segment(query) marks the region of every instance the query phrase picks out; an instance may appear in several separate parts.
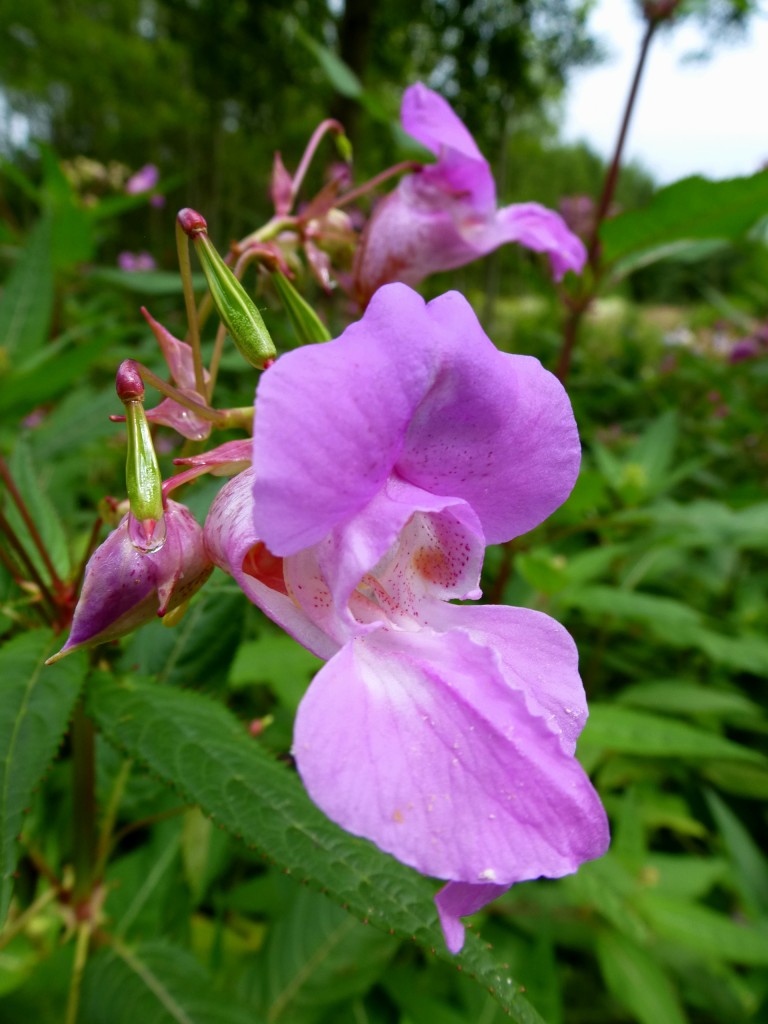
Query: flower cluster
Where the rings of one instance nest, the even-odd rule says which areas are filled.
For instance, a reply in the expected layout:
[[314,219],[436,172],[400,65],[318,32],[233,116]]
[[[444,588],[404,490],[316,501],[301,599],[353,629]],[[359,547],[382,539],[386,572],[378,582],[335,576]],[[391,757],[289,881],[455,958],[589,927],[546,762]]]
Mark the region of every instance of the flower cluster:
[[[461,920],[522,879],[563,876],[604,851],[609,838],[603,807],[573,751],[587,714],[574,643],[558,622],[530,609],[478,604],[485,545],[506,542],[536,527],[568,497],[578,473],[581,449],[570,404],[561,384],[532,357],[498,352],[461,294],[450,292],[427,304],[411,287],[429,273],[462,265],[511,240],[548,255],[555,278],[583,266],[585,248],[558,215],[532,203],[498,209],[491,171],[468,132],[444,100],[418,84],[403,97],[403,127],[436,154],[436,164],[413,168],[381,202],[358,242],[352,284],[366,313],[338,337],[279,356],[260,313],[237,279],[249,254],[274,273],[289,314],[309,342],[329,337],[325,327],[289,282],[288,251],[299,237],[307,260],[324,285],[330,283],[332,243],[350,245],[355,236],[334,203],[346,176],[337,172],[303,214],[291,214],[308,156],[293,177],[276,158],[272,189],[277,219],[245,241],[227,262],[217,254],[200,214],[184,209],[178,218],[191,344],[179,340],[143,311],[171,372],[172,383],[128,359],[118,372],[118,394],[126,409],[129,444],[126,480],[131,510],[89,561],[70,637],[59,654],[114,638],[183,604],[203,585],[215,564],[233,576],[247,596],[287,632],[326,661],[298,707],[292,752],[311,799],[334,821],[417,870],[446,882],[435,899],[449,949],[459,951],[465,938]],[[256,410],[214,410],[210,397],[225,331],[252,367],[265,371],[257,388]],[[253,440],[232,441],[182,460],[180,474],[162,484],[148,422],[169,426],[190,441],[206,440],[214,428],[253,425]],[[186,239],[195,244],[221,324],[210,371],[202,366]],[[206,472],[234,477],[220,489],[203,527],[168,493]],[[166,396],[155,409],[143,410],[147,380]],[[131,192],[155,187],[150,167],[129,182]],[[323,131],[341,128],[327,121],[309,143],[310,156]]]
[[570,405],[561,385],[534,358],[501,354],[488,340],[463,296],[452,292],[428,304],[404,285],[390,285],[376,292],[363,319],[333,342],[283,355],[258,388],[253,467],[224,486],[208,515],[204,537],[214,563],[233,575],[248,596],[300,642],[328,661],[304,696],[296,720],[293,753],[309,794],[330,818],[424,873],[449,881],[437,899],[448,946],[458,951],[464,931],[458,920],[522,879],[561,876],[606,850],[608,832],[600,801],[573,753],[587,711],[573,641],[554,620],[528,609],[450,604],[480,597],[479,576],[485,545],[508,540],[535,527],[568,496],[578,472],[580,449]]

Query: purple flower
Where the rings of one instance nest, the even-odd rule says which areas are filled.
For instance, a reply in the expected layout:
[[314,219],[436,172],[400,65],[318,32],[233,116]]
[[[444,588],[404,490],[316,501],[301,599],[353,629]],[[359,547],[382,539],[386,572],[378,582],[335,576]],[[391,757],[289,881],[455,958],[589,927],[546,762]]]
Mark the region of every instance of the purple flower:
[[125,194],[138,194],[152,190],[157,185],[159,178],[159,171],[155,164],[146,164],[129,178],[124,187]]
[[436,900],[448,946],[456,952],[464,942],[460,916],[471,913],[519,880],[566,875],[607,848],[605,811],[573,751],[587,714],[574,643],[562,627],[543,613],[521,608],[451,604],[452,599],[476,599],[485,545],[508,540],[535,527],[566,499],[578,474],[580,447],[570,403],[559,382],[532,357],[502,354],[491,344],[462,295],[447,293],[428,305],[405,285],[394,284],[377,291],[364,317],[337,340],[287,353],[262,377],[257,394],[253,467],[228,482],[212,506],[204,531],[210,555],[269,616],[327,661],[299,705],[292,752],[310,796],[334,821],[425,874],[448,880]]
[[148,553],[138,550],[131,541],[128,514],[92,555],[86,567],[82,591],[76,608],[69,638],[62,649],[48,661],[54,661],[81,647],[91,646],[121,637],[157,616],[161,617],[190,598],[208,578],[213,567],[204,547],[202,529],[185,506],[168,499],[164,513],[166,540],[158,550]]
[[150,253],[146,252],[134,253],[128,251],[124,251],[118,254],[117,261],[118,265],[122,270],[127,272],[150,271],[156,269],[156,262]]
[[378,205],[360,243],[354,269],[355,287],[360,300],[365,303],[380,285],[395,280],[415,285],[431,273],[459,267],[487,254],[506,242],[517,242],[533,250],[548,253],[554,277],[559,281],[567,270],[581,271],[587,256],[583,245],[556,213],[536,203],[516,204],[498,209],[495,185],[489,164],[481,154],[468,130],[443,98],[419,82],[404,92],[401,115],[404,130],[435,154],[437,162],[401,179],[397,188]]

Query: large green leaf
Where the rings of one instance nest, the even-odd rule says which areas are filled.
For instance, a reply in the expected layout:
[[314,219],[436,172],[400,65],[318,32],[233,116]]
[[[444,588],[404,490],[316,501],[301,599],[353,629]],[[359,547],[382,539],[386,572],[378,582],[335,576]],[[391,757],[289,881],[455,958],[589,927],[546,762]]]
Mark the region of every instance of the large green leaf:
[[47,668],[43,663],[55,647],[49,632],[36,631],[20,635],[7,643],[0,653],[0,923],[5,920],[11,896],[13,875],[18,857],[18,838],[22,828],[23,817],[33,792],[57,751],[79,692],[85,669],[85,655],[79,654]]
[[185,1024],[260,1024],[260,1020],[250,1008],[237,1005],[231,992],[221,993],[216,991],[209,976],[190,953],[159,941],[131,947],[118,943],[97,953],[89,962],[84,976],[80,1014],[78,1019],[89,1024]]
[[16,358],[22,358],[43,345],[48,336],[52,311],[54,291],[53,271],[50,254],[51,244],[51,219],[47,216],[40,219],[28,235],[24,249],[4,284],[0,298],[0,373],[8,366],[12,366]]
[[225,708],[203,695],[135,680],[119,681],[105,675],[95,677],[89,691],[89,708],[106,736],[204,810],[224,828],[265,853],[298,877],[312,881],[363,920],[400,936],[412,938],[442,958],[476,976],[520,1024],[540,1022],[539,1016],[519,993],[519,986],[476,935],[469,933],[462,955],[451,958],[445,947],[432,898],[436,886],[362,840],[354,838],[335,826],[311,803],[297,776],[263,750]]
[[768,210],[768,170],[752,176],[721,181],[711,181],[697,176],[684,179],[659,190],[646,207],[624,213],[605,222],[601,229],[604,261],[611,266],[615,277],[622,276],[641,266],[674,255],[684,242],[686,255],[690,256],[689,242],[705,239],[735,240],[745,234]]

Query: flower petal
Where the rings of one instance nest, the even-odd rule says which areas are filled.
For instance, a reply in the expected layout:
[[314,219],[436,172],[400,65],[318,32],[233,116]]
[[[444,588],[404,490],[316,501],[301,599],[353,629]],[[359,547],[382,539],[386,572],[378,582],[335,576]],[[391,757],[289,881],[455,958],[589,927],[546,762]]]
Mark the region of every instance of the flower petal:
[[568,497],[581,461],[578,435],[568,398],[558,380],[531,357],[501,354],[487,338],[469,304],[458,292],[445,294],[427,305],[407,286],[392,284],[377,291],[364,316],[337,340],[287,353],[260,380],[254,429],[255,504],[256,530],[275,554],[288,555],[313,544],[363,510],[393,474],[429,493],[466,501],[478,516],[489,543],[504,541],[536,526]]
[[474,884],[461,882],[448,882],[434,897],[447,947],[451,953],[456,954],[460,952],[463,946],[465,937],[465,928],[459,918],[473,914],[508,890],[508,886],[489,883]]
[[585,693],[578,670],[578,652],[571,636],[559,623],[544,613],[524,608],[485,605],[461,606],[435,602],[428,612],[428,625],[441,630],[459,629],[466,632],[473,641],[494,651],[499,657],[503,674],[508,683],[525,694],[530,712],[541,715],[559,736],[565,753],[572,755],[588,714]]
[[574,871],[580,863],[603,853],[609,841],[605,813],[579,762],[566,754],[543,718],[530,714],[523,694],[507,685],[495,654],[459,631],[440,634],[424,629],[414,633],[381,630],[350,642],[318,673],[299,707],[294,734],[294,756],[310,796],[339,826],[366,838],[423,873],[455,881],[507,884],[540,876],[557,877]]
[[491,170],[467,128],[444,98],[421,83],[417,83],[405,91],[401,106],[401,121],[404,130],[438,157],[437,164],[425,167],[421,172],[431,184],[439,185],[446,192],[456,197],[463,196],[478,215],[487,215],[496,208],[496,190]]
[[517,242],[534,251],[546,253],[549,258],[554,278],[559,281],[567,271],[581,272],[588,256],[582,240],[569,229],[559,214],[537,203],[514,204],[500,209],[492,220],[482,224],[468,225],[462,233],[467,242],[475,247],[478,253],[485,254],[508,242]]
[[288,595],[282,576],[282,566],[261,540],[253,525],[253,469],[248,469],[231,479],[225,484],[210,507],[204,529],[205,544],[210,557],[215,564],[233,577],[249,599],[258,606],[274,621],[320,658],[330,658],[338,649],[338,644],[314,624]]

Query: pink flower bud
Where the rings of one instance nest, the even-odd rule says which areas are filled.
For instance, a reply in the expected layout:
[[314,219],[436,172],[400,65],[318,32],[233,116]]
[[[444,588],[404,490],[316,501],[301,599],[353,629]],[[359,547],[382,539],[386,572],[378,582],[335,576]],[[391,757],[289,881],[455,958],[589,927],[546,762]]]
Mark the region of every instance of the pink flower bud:
[[204,547],[202,529],[185,506],[169,499],[165,511],[166,541],[159,550],[147,553],[137,550],[130,536],[129,516],[125,516],[117,527],[94,553],[87,564],[83,587],[74,615],[70,636],[62,649],[48,661],[54,661],[79,648],[99,644],[125,635],[157,616],[161,617],[187,600],[204,584],[213,568]]
[[183,208],[177,215],[177,220],[183,231],[191,238],[202,232],[207,232],[207,222],[203,216],[190,208]]

